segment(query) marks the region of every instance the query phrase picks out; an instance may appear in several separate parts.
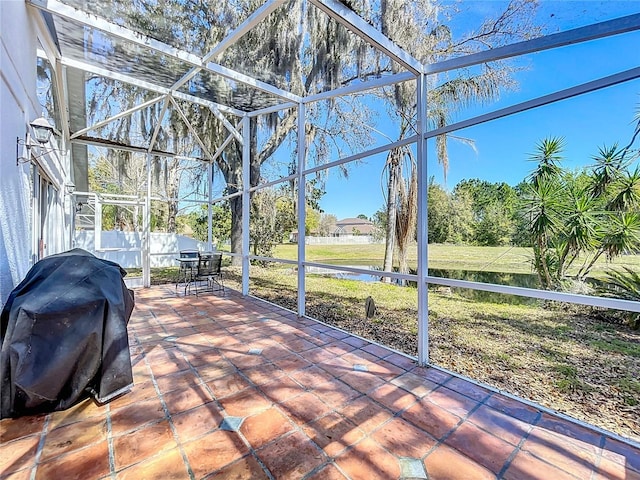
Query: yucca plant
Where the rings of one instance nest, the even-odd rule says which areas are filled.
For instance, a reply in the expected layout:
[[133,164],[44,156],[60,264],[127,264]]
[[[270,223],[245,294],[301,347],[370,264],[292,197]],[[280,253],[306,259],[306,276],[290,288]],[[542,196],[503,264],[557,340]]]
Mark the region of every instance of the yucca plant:
[[[625,266],[622,270],[613,270],[607,274],[607,277],[599,289],[599,293],[605,296],[613,297],[626,300],[640,302],[640,272],[631,269]],[[640,313],[632,312],[628,312],[625,316],[628,324],[632,329],[640,329]]]

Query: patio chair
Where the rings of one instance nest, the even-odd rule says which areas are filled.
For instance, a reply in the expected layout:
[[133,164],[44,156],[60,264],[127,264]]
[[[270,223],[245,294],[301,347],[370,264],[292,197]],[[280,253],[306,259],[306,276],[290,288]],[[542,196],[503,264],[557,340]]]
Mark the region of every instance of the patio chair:
[[214,286],[217,286],[216,290],[222,290],[224,294],[223,278],[221,269],[222,255],[221,253],[215,253],[210,252],[206,253],[201,253],[199,256],[197,272],[193,280],[196,294],[197,295],[203,282],[206,282],[206,289],[210,291],[214,291]]
[[176,290],[181,283],[184,283],[185,295],[189,285],[193,280],[197,272],[199,253],[197,250],[181,250],[179,253],[179,258],[176,260],[179,261],[179,267],[178,276],[176,282]]

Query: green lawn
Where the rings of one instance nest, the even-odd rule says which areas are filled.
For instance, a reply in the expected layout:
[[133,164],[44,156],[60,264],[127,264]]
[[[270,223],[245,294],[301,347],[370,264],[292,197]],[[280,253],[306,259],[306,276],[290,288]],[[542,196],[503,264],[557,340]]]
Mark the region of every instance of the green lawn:
[[[428,249],[430,268],[514,273],[534,273],[531,266],[532,252],[530,248],[520,247],[493,247],[463,246],[439,244],[429,244]],[[365,266],[382,266],[384,255],[384,245],[380,244],[373,245],[306,245],[306,261],[336,265]],[[608,262],[604,256],[600,258],[592,272],[593,276],[600,277],[609,269],[625,265],[634,269],[640,269],[640,255],[625,255],[617,258],[612,262]],[[275,254],[277,258],[293,260],[297,259],[297,244],[281,244],[276,247]],[[417,261],[417,247],[413,246],[410,250],[410,266],[415,269]]]

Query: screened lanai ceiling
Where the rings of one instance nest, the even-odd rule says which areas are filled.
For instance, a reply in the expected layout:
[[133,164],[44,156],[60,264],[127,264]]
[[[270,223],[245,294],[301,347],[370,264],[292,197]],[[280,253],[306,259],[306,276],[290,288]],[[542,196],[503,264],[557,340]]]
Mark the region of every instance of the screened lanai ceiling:
[[[210,159],[212,154],[196,137],[191,151],[180,150],[176,140],[165,142],[161,148],[154,144],[158,137],[157,125],[165,116],[175,115],[186,119],[185,135],[198,136],[186,121],[188,111],[193,105],[211,110],[217,120],[210,128],[223,129],[240,142],[239,121],[240,116],[283,111],[300,103],[410,80],[422,74],[481,64],[488,50],[503,49],[503,58],[519,53],[507,45],[527,37],[508,31],[492,44],[481,41],[469,42],[464,38],[464,25],[453,22],[447,31],[435,27],[430,34],[433,44],[426,57],[418,45],[407,44],[400,29],[393,29],[383,21],[380,9],[394,2],[317,0],[201,2],[176,0],[154,1],[26,0],[42,12],[62,65],[66,70],[69,119],[61,124],[67,139],[101,141],[114,146],[127,144],[138,148]],[[638,28],[637,2],[584,2],[590,11],[588,16],[578,8],[571,8],[571,22],[562,23],[577,28],[597,20],[607,21],[621,13],[630,15],[626,21],[609,24],[598,32],[591,30],[591,38]],[[424,0],[414,14],[438,16],[431,9],[447,7],[465,17],[465,2],[446,2],[440,5]],[[98,108],[73,88],[80,85],[91,91],[101,88],[107,101]],[[134,106],[119,104],[118,95],[125,89],[138,100]],[[129,130],[125,139],[123,121],[128,115],[136,115],[137,131]],[[521,52],[561,45],[563,40],[525,47]],[[337,44],[351,53],[335,61]],[[567,9],[553,10],[553,2],[545,2],[551,18]],[[536,37],[543,32],[531,24],[527,36]],[[510,2],[466,2],[470,4],[499,4],[502,9]],[[605,4],[617,3],[616,15],[611,15]],[[400,8],[411,9],[414,2],[399,2]],[[109,87],[100,84],[101,79],[110,79]],[[468,61],[456,60],[471,54]],[[338,64],[329,70],[328,63]]]

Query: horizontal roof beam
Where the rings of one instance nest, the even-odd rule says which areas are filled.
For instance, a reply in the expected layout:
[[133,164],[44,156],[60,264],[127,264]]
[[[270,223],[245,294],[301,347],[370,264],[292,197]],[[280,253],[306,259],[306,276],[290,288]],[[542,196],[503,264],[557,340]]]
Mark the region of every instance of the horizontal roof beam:
[[244,116],[246,112],[207,100],[199,97],[184,93],[175,91],[172,92],[170,88],[163,87],[153,83],[144,81],[131,76],[119,73],[82,61],[63,57],[60,62],[65,66],[76,68],[80,70],[116,80],[166,95],[170,93],[174,97],[210,108],[216,108],[223,112],[232,114],[238,116]]
[[429,131],[425,135],[426,139],[483,123],[532,109],[562,100],[594,91],[628,81],[640,78],[640,67],[636,67],[628,70],[569,88],[546,95],[485,114]]
[[432,74],[499,60],[583,42],[633,31],[640,29],[640,14],[635,14],[545,36],[508,45],[452,59],[446,60],[425,66],[425,74]]
[[424,68],[422,64],[372,26],[359,16],[352,10],[343,4],[335,0],[309,0],[312,4],[327,14],[335,20],[360,37],[372,46],[380,50],[407,69],[417,75],[422,72]]

